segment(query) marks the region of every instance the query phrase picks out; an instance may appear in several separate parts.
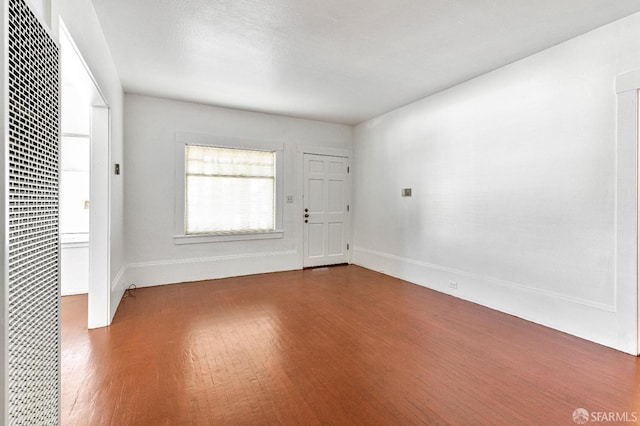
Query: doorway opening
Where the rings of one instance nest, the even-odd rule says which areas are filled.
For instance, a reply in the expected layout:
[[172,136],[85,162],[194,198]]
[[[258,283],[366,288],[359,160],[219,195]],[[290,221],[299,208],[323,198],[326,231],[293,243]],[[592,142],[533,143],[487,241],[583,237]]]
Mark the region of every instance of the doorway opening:
[[63,22],[60,21],[61,81],[61,136],[60,155],[61,159],[60,182],[60,220],[61,296],[86,294],[88,307],[87,328],[94,328],[108,325],[110,321],[110,302],[108,233],[109,179],[108,167],[109,161],[109,110],[107,104]]

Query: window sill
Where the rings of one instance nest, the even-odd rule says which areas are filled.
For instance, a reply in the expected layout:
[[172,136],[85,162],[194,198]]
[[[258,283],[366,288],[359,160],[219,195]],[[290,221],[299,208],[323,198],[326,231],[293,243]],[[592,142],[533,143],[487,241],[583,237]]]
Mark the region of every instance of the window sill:
[[283,238],[284,232],[282,231],[266,231],[264,232],[236,233],[204,234],[200,235],[182,235],[174,236],[174,243],[177,245],[190,244],[223,242],[236,241],[259,240]]

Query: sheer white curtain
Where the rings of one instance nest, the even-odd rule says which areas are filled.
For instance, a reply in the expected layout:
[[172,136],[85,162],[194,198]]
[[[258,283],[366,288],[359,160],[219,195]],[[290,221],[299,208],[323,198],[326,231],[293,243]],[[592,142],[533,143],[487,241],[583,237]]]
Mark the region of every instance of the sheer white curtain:
[[275,230],[275,152],[190,145],[186,145],[186,196],[185,229],[186,234],[226,233]]

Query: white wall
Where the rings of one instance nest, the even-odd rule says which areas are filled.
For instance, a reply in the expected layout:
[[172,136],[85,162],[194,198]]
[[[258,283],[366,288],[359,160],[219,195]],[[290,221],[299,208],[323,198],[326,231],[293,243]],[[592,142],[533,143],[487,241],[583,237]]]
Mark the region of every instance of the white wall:
[[[297,148],[304,145],[330,148],[351,149],[352,127],[175,101],[127,94],[125,98],[125,206],[126,242],[128,263],[127,279],[138,286],[154,285],[301,268],[302,264],[302,249],[300,245],[301,219],[299,178],[301,171],[298,162]],[[174,155],[176,131],[284,144],[284,196],[295,195],[295,204],[284,204],[284,237],[280,239],[223,242],[177,245],[174,241],[175,164]]]
[[[61,17],[109,106],[111,122],[110,129],[110,163],[123,163],[123,90],[105,38],[91,1],[51,0],[51,24],[54,35],[59,33],[58,18]],[[125,279],[124,275],[125,267],[123,194],[123,177],[112,174],[110,184],[110,254],[109,281],[112,287],[111,302],[111,317],[115,313],[123,292]]]
[[[635,327],[631,322],[634,305],[627,305],[624,298],[636,301],[635,282],[619,282],[616,252],[617,213],[616,76],[640,68],[640,15],[634,15],[478,78],[357,126],[354,145],[354,263],[436,289],[629,352],[635,352]],[[400,198],[400,188],[413,187],[413,198]],[[451,280],[457,282],[457,291],[448,286]]]
[[88,266],[89,260],[89,245],[88,241],[76,243],[67,242],[63,241],[61,245],[61,296],[84,294],[88,293],[89,270]]

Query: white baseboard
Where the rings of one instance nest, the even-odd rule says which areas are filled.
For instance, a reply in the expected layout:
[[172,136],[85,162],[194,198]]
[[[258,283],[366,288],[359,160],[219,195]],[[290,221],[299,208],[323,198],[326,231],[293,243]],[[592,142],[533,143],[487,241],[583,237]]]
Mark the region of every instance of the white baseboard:
[[[360,247],[354,247],[354,264],[373,270],[469,301],[607,346],[624,351],[617,338],[617,315],[615,306],[581,299],[492,278],[405,258]],[[449,281],[457,281],[457,290],[449,287]]]
[[139,263],[134,263],[127,265],[127,282],[132,283],[139,287],[144,287],[221,278],[300,269],[300,257],[296,250],[220,256],[203,258],[182,259]]
[[83,289],[81,290],[76,290],[61,292],[61,297],[68,296],[79,295],[83,294],[87,294],[88,292],[89,291]]
[[112,322],[116,312],[124,293],[126,286],[126,275],[127,270],[126,265],[122,265],[118,273],[111,283],[110,321],[108,322],[110,323]]

